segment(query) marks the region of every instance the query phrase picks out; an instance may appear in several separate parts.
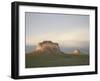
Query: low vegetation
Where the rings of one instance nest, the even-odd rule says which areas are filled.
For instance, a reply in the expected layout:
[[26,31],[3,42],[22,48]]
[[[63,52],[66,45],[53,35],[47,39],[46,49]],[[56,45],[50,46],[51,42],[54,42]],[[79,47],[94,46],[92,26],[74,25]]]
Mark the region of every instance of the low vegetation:
[[76,55],[70,54],[66,54],[62,53],[58,54],[50,54],[42,53],[44,54],[40,53],[38,53],[32,52],[34,53],[25,54],[26,56],[25,55],[26,60],[24,61],[26,62],[25,65],[26,63],[25,67],[28,68],[43,67],[49,67],[64,66],[74,66],[85,65],[89,65],[89,57],[87,53],[87,55],[85,54]]

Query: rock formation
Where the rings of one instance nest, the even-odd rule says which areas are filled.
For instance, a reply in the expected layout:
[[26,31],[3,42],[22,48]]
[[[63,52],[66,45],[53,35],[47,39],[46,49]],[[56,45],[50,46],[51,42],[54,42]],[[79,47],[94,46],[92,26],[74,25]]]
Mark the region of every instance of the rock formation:
[[80,51],[81,50],[77,49],[69,53],[65,53],[61,51],[59,46],[58,43],[57,43],[50,41],[45,41],[38,43],[38,44],[35,51],[34,50],[34,54],[42,54],[45,55],[45,54],[49,55],[47,54],[52,55],[59,55],[57,54],[62,55],[63,54],[64,55],[71,54],[76,55],[80,55]]
[[77,49],[73,51],[73,54],[76,55],[80,55],[80,51],[81,50]]
[[38,43],[38,46],[36,47],[36,51],[41,52],[45,52],[50,54],[51,53],[59,53],[60,52],[60,48],[58,44],[59,43],[55,43],[51,41],[45,41]]

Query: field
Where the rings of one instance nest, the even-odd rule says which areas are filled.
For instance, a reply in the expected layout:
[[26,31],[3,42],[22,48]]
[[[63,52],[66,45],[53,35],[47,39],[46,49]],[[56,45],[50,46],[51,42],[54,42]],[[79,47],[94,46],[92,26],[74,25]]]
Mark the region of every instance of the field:
[[25,54],[25,67],[28,68],[43,67],[49,67],[64,66],[74,66],[85,65],[89,65],[89,56],[85,54],[76,55],[70,54],[62,54],[64,53],[58,54],[37,54],[32,53],[28,54]]

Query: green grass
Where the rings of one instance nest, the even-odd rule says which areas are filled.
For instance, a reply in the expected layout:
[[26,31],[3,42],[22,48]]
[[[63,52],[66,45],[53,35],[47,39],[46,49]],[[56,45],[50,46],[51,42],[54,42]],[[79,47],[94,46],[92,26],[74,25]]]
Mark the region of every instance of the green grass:
[[28,68],[43,67],[49,67],[64,66],[72,66],[85,65],[89,65],[89,56],[84,54],[79,55],[75,55],[69,54],[71,55],[67,54],[62,54],[64,53],[58,54],[40,54],[36,53],[38,54],[31,53],[29,54],[25,54],[25,67]]

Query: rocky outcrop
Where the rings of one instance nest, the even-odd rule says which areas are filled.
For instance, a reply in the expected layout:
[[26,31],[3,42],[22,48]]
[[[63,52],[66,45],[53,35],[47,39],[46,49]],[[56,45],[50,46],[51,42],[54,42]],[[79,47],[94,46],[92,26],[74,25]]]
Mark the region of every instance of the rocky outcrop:
[[38,46],[36,47],[36,51],[41,52],[45,52],[49,54],[53,53],[51,54],[56,53],[62,52],[60,50],[59,44],[58,46],[58,43],[55,43],[51,41],[45,41],[38,43]]
[[80,55],[80,51],[81,50],[77,49],[75,50],[74,50],[72,54],[76,55]]
[[47,54],[52,55],[65,55],[69,54],[74,55],[80,55],[80,51],[81,50],[77,49],[69,53],[65,53],[60,50],[59,44],[51,41],[45,41],[38,43],[38,44],[35,51],[34,50],[34,54],[39,54],[46,55],[44,54],[49,55]]

